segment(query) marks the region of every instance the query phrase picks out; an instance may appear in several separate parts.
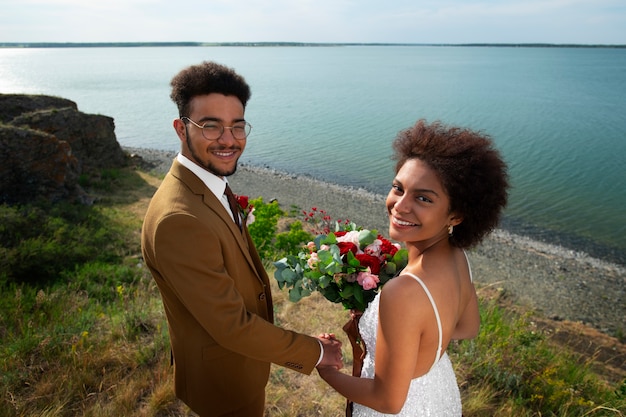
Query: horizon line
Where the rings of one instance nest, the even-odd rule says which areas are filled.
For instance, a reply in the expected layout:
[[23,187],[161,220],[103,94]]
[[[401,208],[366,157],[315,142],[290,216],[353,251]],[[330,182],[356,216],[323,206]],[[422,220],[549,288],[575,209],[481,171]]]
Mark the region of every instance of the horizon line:
[[626,44],[595,44],[563,43],[519,42],[509,43],[487,42],[453,43],[410,43],[388,42],[307,42],[273,41],[226,42],[167,41],[169,42],[0,42],[0,47],[44,48],[49,47],[150,47],[185,46],[201,47],[212,46],[241,46],[245,47],[264,46],[444,46],[477,47],[491,46],[496,47],[599,47],[626,48]]

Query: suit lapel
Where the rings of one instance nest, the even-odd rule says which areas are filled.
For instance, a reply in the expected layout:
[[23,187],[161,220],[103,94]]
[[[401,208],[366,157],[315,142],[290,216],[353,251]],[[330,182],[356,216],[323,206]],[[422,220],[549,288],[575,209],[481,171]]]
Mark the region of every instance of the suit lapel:
[[249,237],[247,226],[244,225],[245,231],[240,230],[224,207],[221,202],[201,180],[193,173],[176,160],[174,160],[170,173],[187,185],[194,193],[203,196],[203,203],[210,209],[215,212],[228,227],[234,238],[241,250],[247,261],[256,273],[258,279],[264,284],[261,274],[251,255],[248,241]]

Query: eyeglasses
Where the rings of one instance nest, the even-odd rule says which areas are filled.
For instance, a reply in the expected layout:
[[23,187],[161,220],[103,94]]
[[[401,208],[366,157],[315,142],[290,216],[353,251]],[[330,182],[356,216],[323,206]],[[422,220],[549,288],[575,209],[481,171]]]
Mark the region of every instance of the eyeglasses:
[[186,120],[190,122],[195,126],[200,128],[205,139],[210,140],[217,140],[222,137],[225,129],[230,129],[234,138],[238,140],[245,140],[250,133],[252,127],[249,123],[244,121],[235,123],[233,126],[225,126],[221,123],[217,121],[210,121],[200,125],[187,117],[181,117],[181,120]]

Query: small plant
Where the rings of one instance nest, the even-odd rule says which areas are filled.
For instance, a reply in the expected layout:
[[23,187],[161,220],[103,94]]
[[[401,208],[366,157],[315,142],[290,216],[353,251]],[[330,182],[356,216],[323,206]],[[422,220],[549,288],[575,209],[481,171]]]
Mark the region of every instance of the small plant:
[[303,209],[301,212],[303,220],[314,235],[326,234],[349,226],[352,222],[348,219],[341,219],[333,220],[326,210],[313,207],[308,211]]

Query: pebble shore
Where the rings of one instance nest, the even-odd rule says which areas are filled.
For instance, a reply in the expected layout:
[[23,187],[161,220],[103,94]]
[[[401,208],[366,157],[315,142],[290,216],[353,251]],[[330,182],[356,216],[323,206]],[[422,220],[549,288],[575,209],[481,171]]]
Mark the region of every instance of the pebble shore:
[[[516,304],[533,311],[549,320],[578,322],[608,335],[622,335],[626,330],[626,268],[590,257],[583,253],[539,242],[501,230],[495,230],[480,246],[468,251],[477,287],[494,287],[503,292]],[[347,188],[305,177],[240,163],[236,173],[228,179],[235,193],[253,198],[262,197],[266,201],[276,199],[284,210],[288,211],[295,207],[308,210],[314,207],[326,210],[333,219],[349,219],[366,228],[379,230],[385,236],[387,232],[387,218],[384,203],[385,196],[374,194],[362,189]],[[163,176],[168,170],[176,153],[139,148],[124,148],[144,169]]]

